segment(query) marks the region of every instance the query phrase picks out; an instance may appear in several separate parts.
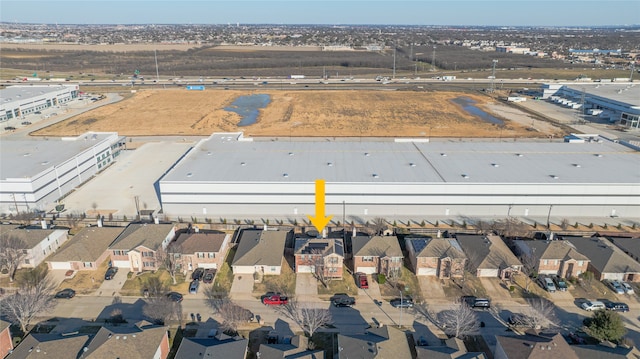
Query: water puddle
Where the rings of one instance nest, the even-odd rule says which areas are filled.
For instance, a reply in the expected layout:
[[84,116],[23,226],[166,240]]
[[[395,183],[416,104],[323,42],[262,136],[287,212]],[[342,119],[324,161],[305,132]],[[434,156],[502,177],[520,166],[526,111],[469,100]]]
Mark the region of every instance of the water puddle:
[[234,102],[229,106],[223,109],[227,111],[236,113],[241,116],[241,121],[236,125],[241,126],[248,126],[256,123],[259,115],[259,109],[264,108],[270,103],[270,96],[266,94],[254,94],[256,95],[240,96],[234,100]]
[[458,97],[451,100],[453,102],[461,106],[462,106],[463,110],[470,114],[480,118],[484,121],[501,126],[505,124],[503,121],[487,113],[481,109],[475,106],[476,101],[468,97]]

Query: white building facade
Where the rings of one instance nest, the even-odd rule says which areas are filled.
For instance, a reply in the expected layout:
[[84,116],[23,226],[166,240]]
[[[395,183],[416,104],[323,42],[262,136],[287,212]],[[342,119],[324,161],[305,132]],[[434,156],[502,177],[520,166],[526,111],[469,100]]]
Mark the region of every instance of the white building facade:
[[16,85],[0,90],[0,122],[7,121],[13,118],[20,118],[25,115],[49,108],[64,104],[78,97],[79,93],[79,85],[32,85],[28,86]]

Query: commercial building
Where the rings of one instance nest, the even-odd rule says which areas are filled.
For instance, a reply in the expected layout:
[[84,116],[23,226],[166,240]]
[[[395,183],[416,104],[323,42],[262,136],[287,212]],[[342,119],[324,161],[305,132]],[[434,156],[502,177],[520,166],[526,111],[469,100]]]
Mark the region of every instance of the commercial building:
[[10,213],[42,211],[55,205],[57,200],[63,197],[75,188],[112,163],[124,144],[124,140],[115,133],[98,133],[91,132],[75,137],[55,139],[35,140],[14,140],[8,137],[0,141],[1,158],[0,167],[0,213]]
[[24,115],[64,104],[78,97],[79,93],[79,85],[37,85],[21,86],[17,86],[11,86],[4,89],[0,90],[0,122],[15,118],[20,118]]
[[542,86],[543,94],[542,98],[552,100],[557,103],[580,111],[586,115],[596,115],[600,118],[606,118],[611,122],[630,129],[640,129],[640,86],[630,82],[621,83],[608,81],[610,82],[589,83],[545,84]]
[[196,218],[286,218],[300,222],[315,213],[315,180],[326,180],[326,213],[340,217],[344,209],[346,221],[366,221],[378,216],[398,216],[420,218],[431,216],[447,218],[472,217],[534,217],[539,221],[550,216],[591,217],[640,217],[640,154],[627,147],[606,140],[581,143],[537,142],[462,142],[456,141],[420,142],[402,141],[291,141],[250,140],[238,133],[213,135],[197,144],[159,181],[162,207],[165,213]]

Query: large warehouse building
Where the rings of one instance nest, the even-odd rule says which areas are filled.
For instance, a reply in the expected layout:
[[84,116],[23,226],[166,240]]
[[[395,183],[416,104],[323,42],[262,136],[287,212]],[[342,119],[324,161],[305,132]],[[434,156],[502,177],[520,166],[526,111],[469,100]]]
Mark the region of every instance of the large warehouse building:
[[78,97],[79,93],[79,89],[78,85],[31,85],[27,86],[11,86],[5,89],[0,90],[0,122],[9,120],[13,118],[20,118],[24,115],[64,104]]
[[32,212],[45,210],[55,204],[58,199],[64,196],[76,187],[91,178],[94,174],[110,165],[118,154],[125,141],[115,133],[97,133],[89,132],[77,137],[45,140],[13,140],[8,137],[0,141],[0,148],[2,155],[2,160],[0,164],[0,213]]
[[161,179],[159,183],[163,212],[175,216],[190,216],[198,218],[229,218],[268,217],[301,219],[314,212],[315,179],[326,180],[326,212],[340,216],[344,207],[348,221],[379,216],[436,216],[456,218],[463,216],[477,217],[536,216],[607,217],[612,216],[640,218],[640,154],[619,144],[597,139],[583,143],[537,142],[469,142],[447,141],[442,142],[380,141],[275,141],[246,139],[239,133],[215,134],[200,142]]

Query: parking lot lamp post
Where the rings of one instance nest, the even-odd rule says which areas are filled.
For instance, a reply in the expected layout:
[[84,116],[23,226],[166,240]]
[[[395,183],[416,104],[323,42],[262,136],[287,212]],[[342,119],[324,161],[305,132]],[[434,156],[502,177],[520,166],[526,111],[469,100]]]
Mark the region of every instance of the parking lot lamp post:
[[403,292],[404,291],[400,290],[400,295],[401,299],[400,306],[400,316],[399,323],[398,327],[401,327],[402,320],[403,302]]
[[549,209],[547,219],[547,227],[549,231],[550,229],[550,215],[553,207],[552,203],[549,207]]

